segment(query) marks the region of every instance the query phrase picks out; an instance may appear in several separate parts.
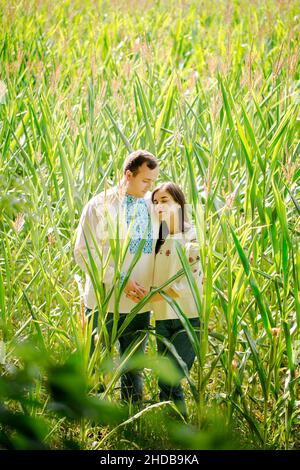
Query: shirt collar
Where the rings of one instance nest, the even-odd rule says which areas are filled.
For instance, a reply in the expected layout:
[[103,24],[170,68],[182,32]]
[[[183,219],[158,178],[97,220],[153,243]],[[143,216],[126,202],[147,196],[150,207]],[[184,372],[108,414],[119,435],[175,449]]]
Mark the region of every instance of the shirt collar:
[[127,193],[125,193],[124,198],[126,201],[127,202],[140,202],[144,201],[144,198],[142,197],[136,197]]

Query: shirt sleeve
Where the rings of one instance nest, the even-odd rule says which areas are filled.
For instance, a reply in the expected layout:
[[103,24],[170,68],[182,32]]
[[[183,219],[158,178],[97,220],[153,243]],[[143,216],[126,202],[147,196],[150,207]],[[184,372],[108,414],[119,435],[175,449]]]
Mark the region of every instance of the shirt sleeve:
[[[88,247],[92,257],[98,269],[103,271],[103,282],[106,284],[112,284],[114,277],[115,270],[113,264],[113,260],[107,259],[110,255],[109,251],[108,226],[107,219],[105,216],[104,210],[95,209],[94,205],[90,201],[84,208],[79,222],[74,250],[74,258],[78,265],[89,275],[89,271],[88,266],[92,270],[88,251]],[[99,258],[98,250],[101,256]]]
[[[192,240],[186,244],[185,249],[186,256],[191,266],[190,266],[192,274],[196,282],[196,284],[200,292],[202,292],[202,288],[203,272],[201,263],[200,258],[199,249],[199,245],[196,240]],[[190,286],[186,275],[184,274],[177,279],[170,286],[176,293],[179,297],[183,297],[190,293]]]

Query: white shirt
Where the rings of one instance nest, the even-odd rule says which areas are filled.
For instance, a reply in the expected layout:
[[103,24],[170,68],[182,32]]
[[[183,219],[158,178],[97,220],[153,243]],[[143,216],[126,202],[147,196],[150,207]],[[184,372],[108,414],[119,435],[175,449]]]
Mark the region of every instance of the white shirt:
[[[76,261],[86,273],[86,280],[84,294],[84,304],[91,309],[98,307],[97,298],[89,270],[92,266],[89,255],[89,250],[98,270],[100,283],[102,278],[107,293],[113,285],[116,270],[113,257],[110,253],[110,244],[117,246],[115,238],[117,223],[119,219],[120,241],[120,248],[124,249],[129,229],[130,231],[129,245],[122,265],[117,267],[122,273],[126,273],[136,253],[140,239],[145,235],[146,241],[141,255],[131,273],[130,277],[149,290],[153,283],[153,278],[155,247],[158,231],[158,224],[151,210],[150,197],[138,198],[125,194],[119,186],[94,196],[86,205],[80,218],[74,250],[74,256]],[[132,300],[128,299],[123,291],[121,296],[118,311],[122,313],[129,313],[136,305]],[[113,293],[108,304],[108,311],[114,312],[115,298]],[[147,302],[139,313],[148,311],[152,308]],[[152,230],[147,230],[148,223]]]
[[[191,265],[191,271],[195,280],[201,299],[203,292],[203,272],[200,260],[199,251],[199,246],[197,242],[197,236],[195,228],[191,226],[186,232],[167,236],[164,243],[155,257],[154,275],[153,286],[158,287],[173,276],[183,268],[176,247],[176,243],[179,243],[184,250],[189,263],[196,263]],[[198,310],[187,278],[184,274],[164,288],[166,289],[171,288],[180,296],[175,299],[183,313],[189,318],[194,318],[199,316]],[[165,299],[157,302],[152,302],[152,309],[156,320],[179,319],[174,310]]]

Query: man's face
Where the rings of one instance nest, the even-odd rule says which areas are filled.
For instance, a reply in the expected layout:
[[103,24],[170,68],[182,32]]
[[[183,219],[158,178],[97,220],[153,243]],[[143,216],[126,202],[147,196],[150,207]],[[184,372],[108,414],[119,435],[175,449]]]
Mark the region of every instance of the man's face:
[[132,195],[136,197],[144,197],[147,192],[150,191],[154,183],[158,176],[159,172],[159,168],[151,169],[147,167],[147,162],[144,162],[138,169],[138,173],[134,176],[130,170],[126,170],[125,177],[127,185],[127,192]]

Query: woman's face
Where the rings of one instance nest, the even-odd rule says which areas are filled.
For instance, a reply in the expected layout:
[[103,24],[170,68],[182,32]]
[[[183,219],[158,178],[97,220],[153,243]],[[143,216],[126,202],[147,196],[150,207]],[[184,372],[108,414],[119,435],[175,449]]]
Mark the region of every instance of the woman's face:
[[171,195],[167,191],[162,189],[155,192],[153,199],[154,208],[159,218],[160,222],[165,221],[168,225],[171,217],[178,217],[178,210],[181,206],[176,202],[174,200]]

